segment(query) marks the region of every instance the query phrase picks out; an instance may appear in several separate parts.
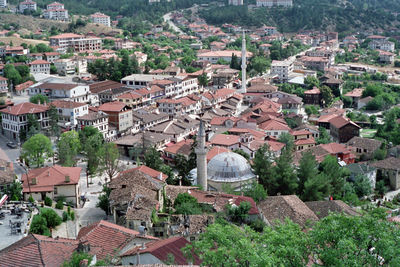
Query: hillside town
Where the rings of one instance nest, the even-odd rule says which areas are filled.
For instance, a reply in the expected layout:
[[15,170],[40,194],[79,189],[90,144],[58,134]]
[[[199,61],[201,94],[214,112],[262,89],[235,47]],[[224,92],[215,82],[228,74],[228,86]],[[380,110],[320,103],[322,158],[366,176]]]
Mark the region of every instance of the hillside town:
[[[227,23],[218,26],[209,24],[196,13],[198,6],[168,13],[161,24],[151,24],[146,32],[135,35],[118,28],[120,18],[99,12],[78,19],[81,24],[102,26],[105,32],[48,29],[40,29],[26,37],[19,33],[17,25],[0,23],[0,105],[1,123],[0,146],[0,266],[181,266],[395,266],[399,265],[400,208],[400,36],[388,36],[382,31],[372,30],[345,35],[339,32],[303,30],[295,33],[282,33],[276,26],[246,27]],[[54,2],[39,10],[37,3],[31,0],[23,1],[12,7],[4,0],[0,6],[19,16],[38,16],[38,20],[77,24],[62,3]],[[285,8],[293,6],[293,0],[256,0],[255,8]],[[243,1],[229,0],[228,5],[241,6]]]

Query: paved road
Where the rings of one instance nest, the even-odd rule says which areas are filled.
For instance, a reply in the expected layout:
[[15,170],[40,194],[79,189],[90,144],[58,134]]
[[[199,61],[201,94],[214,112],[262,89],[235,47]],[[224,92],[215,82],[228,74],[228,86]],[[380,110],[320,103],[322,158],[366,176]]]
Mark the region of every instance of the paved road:
[[179,33],[180,34],[184,34],[184,33],[180,28],[175,25],[171,19],[171,13],[168,13],[163,16],[164,21],[166,21],[172,29]]
[[6,145],[10,140],[8,139],[4,136],[0,134],[0,158],[6,160],[13,162],[15,172],[18,176],[26,172],[25,171],[21,166],[19,166],[16,160],[19,159],[20,153],[20,149],[19,147],[14,149],[10,148]]
[[84,163],[81,163],[77,165],[82,168],[81,178],[79,182],[81,193],[88,199],[82,208],[75,209],[78,216],[78,220],[80,227],[83,227],[100,220],[105,220],[109,219],[105,213],[102,209],[96,207],[96,203],[98,202],[98,198],[102,190],[102,185],[99,186],[99,182],[103,184],[105,180],[99,177],[92,178],[94,179],[89,178],[89,182],[93,182],[93,184],[89,184],[89,187],[87,187],[86,178],[86,167]]

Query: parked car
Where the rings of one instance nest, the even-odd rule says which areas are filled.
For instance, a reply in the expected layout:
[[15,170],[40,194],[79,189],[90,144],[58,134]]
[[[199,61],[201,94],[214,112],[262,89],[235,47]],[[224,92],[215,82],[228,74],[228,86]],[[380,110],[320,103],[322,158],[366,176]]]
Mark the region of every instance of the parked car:
[[17,146],[14,142],[9,142],[8,141],[7,146],[14,149],[18,147]]

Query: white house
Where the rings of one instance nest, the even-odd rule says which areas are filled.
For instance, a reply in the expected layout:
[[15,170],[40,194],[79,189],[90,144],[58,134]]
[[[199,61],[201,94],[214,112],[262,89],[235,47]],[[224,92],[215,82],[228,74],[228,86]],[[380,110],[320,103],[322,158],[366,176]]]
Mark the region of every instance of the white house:
[[88,104],[70,101],[62,100],[57,100],[52,102],[48,105],[53,106],[57,109],[60,121],[64,126],[68,126],[75,127],[78,123],[77,119],[79,116],[83,116],[88,114],[89,112],[89,108]]
[[19,12],[24,14],[25,10],[30,11],[35,11],[37,10],[37,6],[36,2],[35,2],[31,0],[27,0],[27,1],[20,2],[19,5]]
[[44,60],[34,60],[29,64],[30,66],[30,72],[34,74],[42,73],[43,74],[50,74],[50,63]]
[[[233,55],[237,56],[240,60],[241,56],[241,51],[233,50],[224,50],[220,51],[212,51],[198,54],[197,57],[199,60],[203,60],[208,61],[213,64],[217,63],[219,59],[220,60],[223,60],[230,63],[232,56]],[[249,61],[249,59],[254,55],[250,52],[246,52],[246,60]]]
[[91,96],[90,90],[88,85],[78,84],[51,83],[41,83],[31,87],[29,91],[29,95],[33,95],[40,94],[48,96],[50,98],[63,98],[68,99],[75,102],[87,102],[91,101]]
[[20,131],[23,130],[27,131],[28,130],[27,126],[28,122],[28,115],[31,114],[36,118],[40,125],[42,130],[49,128],[49,124],[48,105],[43,105],[35,104],[28,102],[23,102],[25,103],[18,104],[14,106],[10,106],[1,110],[0,111],[2,118],[2,130],[3,134],[12,139],[20,142]]
[[110,16],[108,16],[102,13],[98,12],[96,12],[90,16],[93,23],[101,24],[106,26],[110,27]]
[[259,7],[269,7],[278,6],[289,7],[293,6],[293,0],[257,0],[256,2],[256,6]]
[[8,82],[7,84],[8,79],[1,76],[0,77],[0,93],[8,92]]
[[288,59],[288,60],[281,61],[277,61],[277,60],[272,61],[270,73],[272,74],[270,75],[277,75],[280,81],[287,81],[289,76],[293,71],[293,60]]
[[44,18],[54,20],[66,21],[69,19],[68,10],[65,9],[63,4],[57,2],[53,2],[53,3],[47,5],[47,9],[43,11],[43,14]]

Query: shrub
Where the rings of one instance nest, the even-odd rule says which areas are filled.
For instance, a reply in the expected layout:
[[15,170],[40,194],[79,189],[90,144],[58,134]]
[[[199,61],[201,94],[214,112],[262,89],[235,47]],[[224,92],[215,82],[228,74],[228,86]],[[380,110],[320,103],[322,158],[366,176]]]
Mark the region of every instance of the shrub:
[[71,211],[70,216],[70,218],[73,222],[75,219],[75,215],[74,211]]
[[55,206],[56,209],[58,209],[62,210],[64,208],[63,201],[62,200],[58,200]]
[[65,222],[68,220],[68,213],[64,211],[62,214],[62,221]]
[[47,228],[47,223],[45,218],[38,214],[33,217],[32,222],[30,228],[30,233],[43,235],[50,236],[50,231],[48,227]]
[[30,203],[34,203],[35,201],[32,196],[29,196],[28,200]]
[[52,204],[52,199],[48,197],[46,197],[44,201],[44,202],[46,206],[50,206],[51,208]]
[[48,229],[49,228],[53,228],[61,224],[62,220],[61,218],[53,209],[49,208],[43,208],[42,210],[41,208],[40,214],[42,217],[46,219]]

